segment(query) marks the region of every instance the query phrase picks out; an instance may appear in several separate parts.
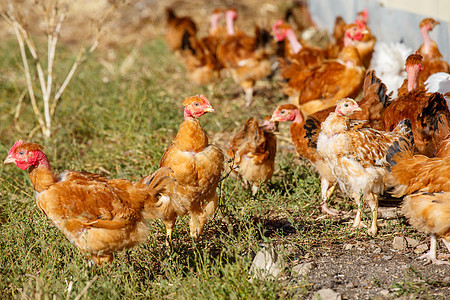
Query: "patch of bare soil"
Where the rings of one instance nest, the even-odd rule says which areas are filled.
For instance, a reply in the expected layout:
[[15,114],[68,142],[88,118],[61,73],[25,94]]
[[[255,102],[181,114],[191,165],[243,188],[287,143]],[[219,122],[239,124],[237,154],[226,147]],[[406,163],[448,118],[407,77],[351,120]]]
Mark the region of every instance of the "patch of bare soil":
[[444,298],[450,294],[450,265],[426,265],[421,261],[417,260],[418,254],[414,253],[413,249],[397,250],[392,249],[392,241],[386,240],[373,240],[367,243],[318,245],[313,252],[316,257],[312,260],[315,266],[307,275],[308,281],[313,291],[312,296],[315,292],[325,289],[330,289],[341,295],[344,299],[383,298],[415,294],[420,298]]

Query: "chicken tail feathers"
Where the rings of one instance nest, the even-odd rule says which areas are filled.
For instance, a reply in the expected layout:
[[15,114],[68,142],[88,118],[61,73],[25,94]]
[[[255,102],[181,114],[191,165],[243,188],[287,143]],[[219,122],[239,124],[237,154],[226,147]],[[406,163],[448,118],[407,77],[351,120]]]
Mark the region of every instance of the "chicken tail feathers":
[[430,97],[428,103],[423,109],[422,113],[418,117],[418,119],[424,127],[428,124],[433,124],[431,125],[435,127],[429,130],[435,131],[437,128],[439,116],[442,115],[447,116],[445,117],[450,118],[450,111],[446,101],[443,95],[439,93],[433,93]]
[[315,148],[317,148],[317,142],[320,131],[321,124],[319,120],[312,116],[308,116],[303,127],[304,127],[305,131],[305,137],[308,138],[308,147]]
[[412,124],[410,120],[409,119],[405,119],[401,121],[400,121],[396,127],[394,128],[393,133],[399,134],[405,138],[412,144],[414,143],[414,139],[412,131]]
[[177,17],[174,11],[170,8],[166,8],[166,20],[173,20],[177,19]]
[[[196,50],[194,46],[192,44],[191,40],[191,34],[187,31],[185,31],[182,38],[182,44],[181,49],[183,50],[187,50],[191,51],[192,55],[196,55]],[[196,38],[194,37],[192,37],[192,38]]]
[[439,114],[439,116],[437,116],[434,128],[435,131],[434,136],[436,143],[436,145],[444,139],[450,136],[450,121],[448,117],[443,114]]
[[411,128],[411,122],[409,119],[405,119],[398,124],[394,131],[403,135],[389,147],[386,157],[386,159],[389,164],[388,169],[391,170],[391,168],[397,164],[397,159],[401,156],[403,157],[408,156],[412,156],[413,152],[414,140]]
[[265,29],[258,26],[255,26],[255,33],[256,47],[258,48],[262,48],[271,41],[272,37],[271,33]]
[[162,167],[152,174],[148,176],[141,179],[140,183],[147,185],[152,197],[156,198],[160,194],[167,190],[170,185],[175,182],[174,178],[170,176],[173,172],[170,168],[166,167]]
[[[378,96],[379,100],[383,105],[385,108],[389,105],[390,101],[390,95],[392,94],[387,94],[388,90],[386,86],[381,80],[381,79],[376,76],[376,72],[375,70],[371,70],[366,73],[366,74],[364,82],[364,95],[365,97],[367,93],[372,93],[372,91]],[[374,87],[375,89],[374,91],[369,87]]]

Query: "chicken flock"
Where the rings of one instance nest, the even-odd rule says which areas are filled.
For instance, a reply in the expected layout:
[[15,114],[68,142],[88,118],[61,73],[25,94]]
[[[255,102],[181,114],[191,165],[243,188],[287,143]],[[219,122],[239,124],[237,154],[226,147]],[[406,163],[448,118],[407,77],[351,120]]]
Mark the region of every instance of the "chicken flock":
[[[58,175],[53,172],[41,145],[17,140],[3,163],[15,163],[20,169],[28,171],[36,196],[37,205],[65,236],[90,261],[99,264],[112,261],[114,252],[143,243],[150,233],[145,220],[153,218],[162,220],[166,228],[167,241],[170,246],[177,217],[189,215],[190,236],[194,239],[199,238],[208,219],[214,215],[219,203],[217,188],[227,169],[255,194],[274,175],[277,146],[277,122],[290,122],[290,136],[299,156],[309,161],[318,173],[321,184],[321,209],[326,214],[340,216],[347,213],[329,207],[328,200],[337,186],[358,206],[352,227],[367,227],[371,235],[377,235],[378,198],[383,194],[403,198],[402,211],[413,227],[432,236],[430,251],[421,258],[433,263],[450,264],[436,257],[437,238],[441,238],[450,252],[450,112],[449,107],[450,83],[449,66],[428,34],[439,22],[428,17],[418,25],[424,42],[415,52],[411,51],[403,62],[407,79],[384,82],[383,78],[395,78],[382,68],[378,77],[375,64],[384,54],[377,53],[376,49],[393,49],[389,46],[377,47],[376,39],[368,26],[369,15],[367,9],[357,14],[354,24],[346,24],[340,17],[336,18],[332,41],[323,47],[310,46],[295,33],[315,25],[303,3],[299,6],[300,17],[294,18],[294,24],[287,21],[293,12],[286,14],[287,19],[277,21],[270,30],[256,26],[252,36],[236,28],[237,9],[215,9],[211,14],[211,24],[208,35],[199,38],[197,24],[190,17],[180,17],[169,7],[166,11],[166,41],[170,50],[175,52],[185,65],[188,79],[197,84],[208,84],[229,75],[244,90],[246,107],[252,105],[256,81],[270,77],[280,80],[279,85],[289,102],[279,105],[261,123],[252,115],[232,139],[226,152],[210,142],[198,119],[205,114],[215,111],[205,95],[187,97],[183,102],[184,118],[172,143],[163,154],[158,170],[136,182],[123,179],[109,179],[97,174],[67,170]],[[372,211],[372,222],[369,226],[360,220],[365,203]]]

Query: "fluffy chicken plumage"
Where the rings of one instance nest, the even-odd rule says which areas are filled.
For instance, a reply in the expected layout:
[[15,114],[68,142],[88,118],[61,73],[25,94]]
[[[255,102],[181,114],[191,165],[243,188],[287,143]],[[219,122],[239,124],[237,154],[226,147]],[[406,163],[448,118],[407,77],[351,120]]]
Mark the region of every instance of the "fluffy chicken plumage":
[[392,94],[392,98],[397,98],[398,94],[398,90],[402,85],[407,75],[404,68],[404,64],[407,58],[413,51],[412,49],[408,47],[403,43],[389,43],[381,42],[375,44],[373,56],[371,62],[371,68],[377,72],[378,76],[386,85]]
[[[308,116],[305,122],[299,108],[292,104],[286,104],[278,107],[274,112],[271,120],[284,122],[289,121],[293,122],[290,127],[290,134],[293,142],[300,156],[307,159],[312,163],[319,175],[321,180],[321,197],[322,201],[321,205],[322,211],[332,215],[338,214],[339,212],[328,207],[327,201],[333,192],[336,180],[330,168],[317,151],[317,141],[320,130],[320,125],[336,107],[333,107],[320,111]],[[369,71],[366,75],[364,83],[364,93],[363,97],[359,103],[361,111],[354,114],[355,118],[361,120],[367,120],[369,125],[374,128],[378,129],[382,128],[381,118],[385,107],[389,99],[386,87],[376,76],[374,71]]]
[[296,64],[299,69],[307,68],[312,67],[321,63],[325,60],[326,53],[322,49],[314,47],[304,46],[297,38],[292,28],[289,24],[283,23],[280,19],[272,26],[272,31],[275,36],[276,40],[279,42],[283,41],[287,39],[289,43],[289,47],[288,56],[285,60],[281,60],[281,76],[287,79],[291,77],[282,74],[289,71],[288,64]]
[[174,11],[170,8],[166,8],[166,20],[165,39],[168,46],[170,50],[175,51],[181,50],[183,45],[183,40],[188,36],[195,36],[197,31],[197,27],[194,21],[189,17],[177,17]]
[[436,256],[436,251],[437,237],[441,237],[449,252],[450,252],[450,192],[427,193],[419,192],[419,193],[408,195],[403,199],[402,210],[403,214],[407,217],[411,225],[418,230],[431,235],[430,248],[429,252],[419,257],[419,259],[423,259],[436,264],[450,264],[450,262],[438,260]]
[[442,54],[441,54],[435,41],[432,40],[429,35],[429,31],[433,30],[435,26],[439,25],[440,23],[432,18],[423,19],[419,25],[421,33],[423,40],[423,44],[418,48],[418,53],[424,57],[422,64],[424,69],[420,76],[420,81],[423,82],[432,74],[440,72],[450,73],[450,67],[449,63],[444,60]]
[[168,239],[171,240],[172,232],[177,217],[190,214],[190,234],[194,239],[201,234],[208,217],[213,216],[218,204],[218,197],[216,189],[224,167],[224,155],[218,147],[208,143],[208,139],[197,118],[208,112],[215,112],[205,96],[201,95],[186,98],[183,102],[185,120],[180,126],[174,141],[166,150],[160,162],[160,167],[168,167],[173,170],[172,177],[176,179],[173,189],[165,192],[161,198],[161,205],[158,217],[162,219],[166,227]]
[[253,86],[257,80],[265,78],[271,74],[271,64],[269,55],[273,50],[270,46],[269,41],[270,35],[266,32],[258,27],[255,28],[255,37],[248,36],[244,33],[234,29],[234,21],[237,16],[236,11],[232,9],[226,12],[227,36],[223,42],[218,47],[217,52],[217,56],[220,62],[231,74],[235,82],[240,84],[245,91],[246,101],[246,106],[250,106],[253,99]]
[[440,114],[436,119],[435,123],[434,134],[434,141],[436,148],[434,154],[435,157],[445,157],[450,156],[450,121],[448,117],[444,114]]
[[186,67],[189,80],[197,84],[205,84],[213,80],[223,67],[217,58],[217,48],[223,38],[223,33],[221,28],[218,23],[223,14],[222,10],[214,10],[211,16],[211,26],[209,35],[198,39],[196,35],[186,33],[183,37],[183,42],[182,46],[181,57]]
[[353,45],[353,40],[359,40],[363,37],[364,31],[357,25],[351,24],[346,31],[345,46],[340,52],[337,60],[329,60],[320,65],[293,73],[293,76],[288,80],[286,89],[291,97],[298,97],[298,102],[302,111],[308,115],[317,111],[333,106],[337,100],[347,97],[356,97],[359,93],[363,85],[365,70],[363,66],[357,50]]
[[[383,118],[384,129],[389,131],[395,127],[398,122],[406,118],[411,120],[415,146],[418,152],[427,156],[432,156],[435,149],[435,145],[433,139],[433,129],[434,124],[433,119],[439,113],[443,113],[450,116],[444,97],[439,93],[427,94],[424,88],[418,85],[418,75],[422,68],[421,63],[422,57],[418,54],[411,54],[408,58],[405,64],[408,75],[407,81],[408,87],[408,92],[402,94],[399,90],[399,97],[393,100],[385,110]],[[425,107],[439,104],[440,109],[427,111]]]
[[65,171],[57,177],[52,171],[47,158],[39,144],[17,141],[10,151],[4,163],[15,163],[19,168],[28,170],[33,187],[36,192],[36,201],[38,206],[74,245],[78,247],[82,254],[97,264],[112,261],[114,252],[145,242],[150,230],[144,222],[152,217],[152,212],[159,200],[160,194],[173,184],[168,175],[171,171],[167,168],[162,168],[152,175],[143,178],[138,182],[134,182],[124,179],[108,179],[100,175],[86,172]]
[[347,117],[354,112],[362,110],[353,99],[342,99],[336,107],[335,112],[331,113],[322,124],[317,143],[317,150],[331,169],[342,190],[348,193],[358,205],[358,209],[353,226],[358,227],[361,223],[361,198],[369,205],[372,211],[372,224],[369,230],[369,234],[376,235],[377,231],[377,221],[378,199],[379,194],[384,192],[385,188],[384,179],[387,173],[387,166],[386,155],[387,151],[392,144],[400,139],[412,139],[410,121],[405,119],[391,132],[378,131],[371,128],[361,128],[365,122],[358,121],[354,122]]
[[447,104],[450,108],[450,74],[448,73],[443,72],[439,72],[433,74],[429,76],[425,82],[425,85],[427,92],[431,93],[438,92],[444,95],[444,98],[447,100]]
[[405,141],[395,142],[390,149],[387,158],[392,168],[391,174],[388,178],[388,184],[394,187],[392,194],[396,197],[406,196],[403,200],[402,211],[409,220],[412,226],[418,230],[427,233],[431,233],[431,244],[430,251],[421,257],[434,263],[443,263],[436,259],[436,236],[442,237],[450,252],[450,156],[429,158],[423,155],[414,155],[407,143],[405,146]]
[[257,192],[261,182],[265,182],[271,178],[273,174],[275,165],[275,158],[277,146],[277,139],[275,135],[264,126],[260,126],[255,117],[251,117],[246,122],[243,129],[236,134],[230,142],[230,146],[227,152],[227,156],[234,159],[234,164],[238,166],[236,173],[240,175],[243,179],[251,184],[253,195]]

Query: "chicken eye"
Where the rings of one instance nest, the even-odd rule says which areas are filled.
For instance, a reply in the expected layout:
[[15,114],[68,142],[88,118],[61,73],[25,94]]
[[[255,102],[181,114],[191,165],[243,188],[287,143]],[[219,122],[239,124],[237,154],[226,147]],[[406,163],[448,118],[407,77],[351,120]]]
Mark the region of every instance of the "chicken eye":
[[285,114],[286,112],[286,110],[282,110],[281,113],[281,114]]
[[195,106],[197,106],[198,108],[199,104],[200,103],[195,102],[194,105]]
[[22,155],[24,154],[24,151],[20,151],[19,154]]
[[348,107],[349,106],[346,102],[344,105],[344,107]]

